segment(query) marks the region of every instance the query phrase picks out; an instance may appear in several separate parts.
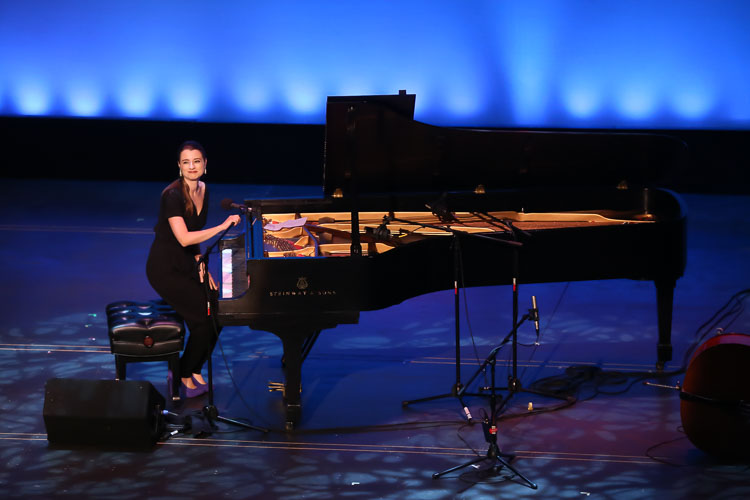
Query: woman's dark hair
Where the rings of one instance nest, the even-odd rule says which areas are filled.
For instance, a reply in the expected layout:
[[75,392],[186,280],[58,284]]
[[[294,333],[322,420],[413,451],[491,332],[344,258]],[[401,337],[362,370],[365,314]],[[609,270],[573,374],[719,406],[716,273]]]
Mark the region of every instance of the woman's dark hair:
[[[195,207],[190,195],[188,186],[182,177],[180,177],[166,188],[169,189],[179,182],[185,202],[185,210],[187,215],[191,215],[195,212]],[[178,163],[181,153],[185,150],[196,150],[200,152],[205,162],[207,156],[205,150],[201,144],[196,141],[189,140],[182,143],[178,151]]]
[[178,151],[178,162],[182,152],[185,150],[198,150],[202,155],[205,160],[207,157],[206,152],[202,145],[196,141],[190,140],[186,140],[188,141],[183,142],[180,147]]

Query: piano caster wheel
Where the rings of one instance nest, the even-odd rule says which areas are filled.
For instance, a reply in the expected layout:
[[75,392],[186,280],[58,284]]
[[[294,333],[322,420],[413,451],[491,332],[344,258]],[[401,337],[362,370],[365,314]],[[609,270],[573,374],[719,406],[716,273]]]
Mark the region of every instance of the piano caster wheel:
[[300,422],[301,418],[301,405],[298,403],[291,404],[286,404],[286,411],[285,430],[289,432],[293,431],[295,426]]

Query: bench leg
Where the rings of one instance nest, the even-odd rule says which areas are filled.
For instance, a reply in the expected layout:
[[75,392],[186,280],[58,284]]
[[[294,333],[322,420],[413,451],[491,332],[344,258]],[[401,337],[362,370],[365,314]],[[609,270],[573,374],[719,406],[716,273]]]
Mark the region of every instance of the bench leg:
[[116,372],[116,380],[126,380],[126,367],[127,363],[125,361],[121,356],[116,354],[115,356]]
[[174,401],[180,400],[180,390],[179,392],[181,381],[180,376],[180,372],[179,353],[174,353],[176,354],[170,356],[168,360],[169,368],[172,374],[173,374],[171,383],[172,383],[171,391],[172,397]]
[[180,387],[181,383],[180,374],[180,352],[162,356],[157,359],[139,359],[138,357],[126,356],[115,354],[116,376],[116,380],[126,380],[126,369],[128,361],[135,362],[158,361],[167,361],[169,369],[173,375],[171,381],[171,385],[168,389],[172,396],[172,400],[176,401],[180,401]]

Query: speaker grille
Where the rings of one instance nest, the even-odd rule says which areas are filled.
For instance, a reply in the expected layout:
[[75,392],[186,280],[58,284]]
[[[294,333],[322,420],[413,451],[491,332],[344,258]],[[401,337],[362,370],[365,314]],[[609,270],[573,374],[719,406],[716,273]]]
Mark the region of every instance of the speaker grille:
[[136,447],[153,446],[163,432],[163,420],[161,412],[165,407],[165,400],[149,382],[139,381],[94,380],[53,378],[47,381],[45,388],[45,398],[43,415],[49,443],[70,444],[132,446]]

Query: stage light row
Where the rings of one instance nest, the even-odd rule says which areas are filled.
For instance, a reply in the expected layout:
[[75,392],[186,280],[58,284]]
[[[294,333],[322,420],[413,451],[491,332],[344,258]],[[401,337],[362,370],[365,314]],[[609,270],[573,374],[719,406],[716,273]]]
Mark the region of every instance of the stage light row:
[[84,81],[61,90],[42,80],[28,80],[9,85],[0,96],[0,115],[125,118],[171,120],[242,121],[260,120],[273,123],[324,123],[326,96],[331,95],[350,95],[397,92],[402,87],[417,94],[416,118],[430,123],[466,126],[560,126],[595,126],[629,126],[634,124],[656,127],[727,126],[731,128],[746,126],[750,123],[750,102],[726,109],[721,93],[707,86],[689,85],[666,92],[646,83],[636,83],[608,89],[597,87],[582,77],[578,82],[570,80],[555,88],[530,85],[519,86],[503,99],[489,98],[470,88],[438,89],[426,85],[411,87],[395,84],[389,88],[362,85],[349,88],[325,88],[321,85],[290,84],[284,93],[262,87],[237,84],[231,94],[212,92],[212,89],[193,85],[177,85],[167,89],[158,89],[145,83],[134,82],[113,90]]

